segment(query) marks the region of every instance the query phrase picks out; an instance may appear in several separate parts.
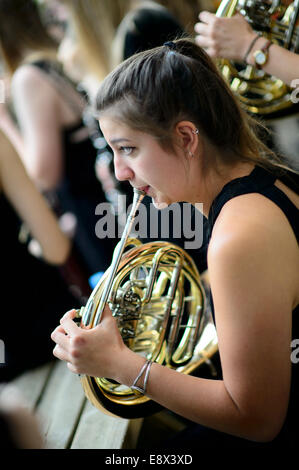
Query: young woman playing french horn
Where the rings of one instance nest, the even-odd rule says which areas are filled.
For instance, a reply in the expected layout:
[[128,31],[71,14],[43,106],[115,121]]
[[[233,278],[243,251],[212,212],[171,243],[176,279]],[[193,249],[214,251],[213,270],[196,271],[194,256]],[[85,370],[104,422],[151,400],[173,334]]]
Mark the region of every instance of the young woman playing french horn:
[[73,320],[75,311],[67,312],[52,335],[55,344],[54,355],[67,363],[68,368],[75,373],[111,378],[130,387],[134,382],[150,399],[198,424],[175,444],[177,448],[222,447],[253,447],[290,446],[296,442],[296,418],[299,366],[291,361],[291,341],[299,336],[299,296],[298,217],[299,197],[292,183],[291,173],[257,137],[254,122],[243,112],[211,60],[201,48],[188,40],[182,39],[136,55],[120,65],[104,80],[98,93],[96,105],[101,128],[107,141],[113,150],[116,176],[120,180],[129,180],[132,186],[146,192],[158,208],[178,201],[203,202],[204,213],[209,219],[210,238],[208,252],[208,267],[223,376],[221,380],[204,379],[182,374],[154,362],[145,364],[146,360],[125,346],[109,308],[105,308],[101,323],[92,329],[79,328]]

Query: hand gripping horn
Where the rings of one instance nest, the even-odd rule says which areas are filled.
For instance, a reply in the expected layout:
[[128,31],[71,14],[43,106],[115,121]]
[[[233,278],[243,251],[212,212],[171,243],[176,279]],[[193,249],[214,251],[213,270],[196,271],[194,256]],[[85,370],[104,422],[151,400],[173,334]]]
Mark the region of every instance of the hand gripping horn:
[[[207,299],[198,271],[192,258],[181,248],[173,244],[161,241],[142,244],[137,238],[129,238],[136,212],[145,194],[135,188],[132,208],[121,239],[115,249],[111,265],[101,278],[88,299],[86,306],[81,308],[78,312],[82,327],[94,327],[100,323],[104,307],[108,304],[116,321],[123,340],[128,347],[148,360],[154,361],[186,374],[205,369],[208,376],[216,372],[211,360],[218,349],[216,331],[211,317]],[[157,411],[161,407],[147,397],[130,388],[107,378],[86,376],[81,376],[81,382],[86,395],[93,405],[107,414],[125,418],[135,418],[142,417]]]

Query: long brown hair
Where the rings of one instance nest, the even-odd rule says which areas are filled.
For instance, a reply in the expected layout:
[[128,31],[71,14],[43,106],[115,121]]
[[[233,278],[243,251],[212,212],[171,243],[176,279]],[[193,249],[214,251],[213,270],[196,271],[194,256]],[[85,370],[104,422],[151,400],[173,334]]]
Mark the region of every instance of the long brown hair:
[[[192,121],[203,135],[221,152],[223,163],[228,165],[241,161],[253,163],[271,170],[286,168],[285,162],[267,147],[257,135],[262,126],[245,112],[219,73],[214,63],[204,50],[188,39],[180,39],[170,44],[137,54],[124,62],[108,75],[101,85],[96,100],[95,109],[99,114],[112,107],[116,117],[130,127],[152,135],[159,140],[162,147],[173,148],[172,134],[176,123],[182,120]],[[217,162],[203,162],[203,169]]]
[[47,52],[56,51],[57,45],[54,39],[48,33],[41,19],[38,8],[33,0],[0,0],[0,48],[6,66],[9,72],[13,73],[24,59],[27,53],[31,53],[41,51]]
[[63,4],[67,6],[71,16],[70,20],[81,49],[90,70],[101,80],[110,72],[110,50],[115,31],[115,16],[121,15],[121,11],[119,2],[108,0],[63,0]]

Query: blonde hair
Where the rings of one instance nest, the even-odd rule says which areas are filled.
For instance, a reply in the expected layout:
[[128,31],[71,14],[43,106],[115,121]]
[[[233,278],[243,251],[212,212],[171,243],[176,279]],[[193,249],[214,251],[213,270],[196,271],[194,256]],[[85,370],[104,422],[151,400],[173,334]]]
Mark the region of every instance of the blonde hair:
[[110,63],[111,45],[117,28],[123,17],[130,7],[132,1],[128,0],[62,0],[69,10],[71,17],[74,30],[89,68],[99,80],[103,79],[111,69]]
[[[101,0],[61,0],[68,8],[70,12],[74,29],[89,67],[100,80],[101,80],[119,63],[123,60],[122,53],[123,43],[125,33],[131,28],[135,26],[132,24],[132,17],[137,10],[144,7],[160,8],[164,7],[181,23],[189,34],[193,34],[194,23],[198,20],[198,16],[202,2],[207,2],[210,6],[211,0]],[[213,10],[212,6],[208,9]]]

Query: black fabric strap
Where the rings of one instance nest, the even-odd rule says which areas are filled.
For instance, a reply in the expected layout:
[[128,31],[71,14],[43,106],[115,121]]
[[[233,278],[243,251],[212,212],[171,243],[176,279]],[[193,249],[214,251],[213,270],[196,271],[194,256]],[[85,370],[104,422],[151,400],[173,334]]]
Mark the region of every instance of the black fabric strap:
[[299,211],[295,206],[281,190],[274,185],[277,177],[263,168],[256,166],[252,172],[247,176],[235,179],[226,184],[214,201],[210,209],[208,218],[209,222],[209,238],[210,238],[214,224],[223,206],[231,199],[238,196],[251,193],[258,193],[263,195],[275,203],[285,214],[296,236],[298,243],[299,241]]

